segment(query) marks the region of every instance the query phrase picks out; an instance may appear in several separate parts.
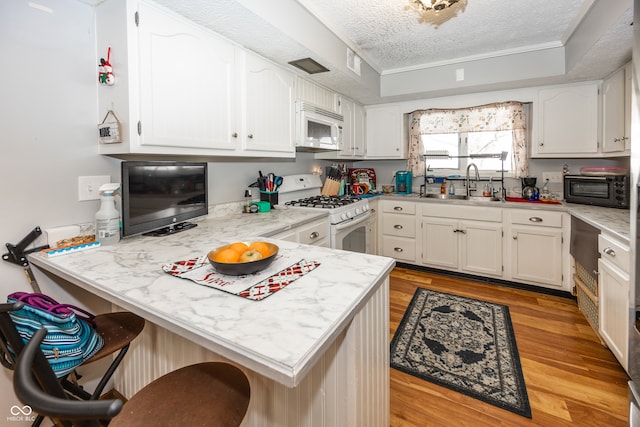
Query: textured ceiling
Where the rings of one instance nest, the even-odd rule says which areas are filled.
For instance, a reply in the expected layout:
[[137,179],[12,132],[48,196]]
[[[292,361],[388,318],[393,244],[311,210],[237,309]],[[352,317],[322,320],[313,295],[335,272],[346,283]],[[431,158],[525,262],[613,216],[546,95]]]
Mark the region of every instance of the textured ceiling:
[[[298,21],[300,10],[310,12],[370,66],[372,71],[382,76],[408,70],[417,70],[447,64],[456,64],[484,58],[509,57],[517,58],[518,53],[563,47],[591,6],[599,2],[607,7],[614,3],[628,8],[626,13],[591,45],[584,55],[563,74],[525,81],[507,81],[489,86],[428,93],[416,93],[405,98],[437,96],[476,90],[496,90],[527,85],[541,85],[602,78],[615,70],[631,59],[632,33],[632,0],[461,0],[452,7],[436,14],[422,14],[412,7],[410,0],[155,0],[161,4],[280,64],[307,56],[319,59],[320,54],[302,40],[311,32],[302,26],[298,38],[290,29],[282,32],[276,14],[290,21]],[[334,64],[325,64],[333,71],[309,77],[320,83],[364,103],[385,102],[379,96],[379,88],[364,87]]]
[[561,44],[573,21],[581,12],[586,0],[502,0],[463,0],[449,8],[439,12],[430,11],[423,13],[414,8],[409,0],[298,0],[331,28],[340,32],[358,46],[363,56],[380,72],[388,70],[494,53],[500,51],[527,50],[538,45]]

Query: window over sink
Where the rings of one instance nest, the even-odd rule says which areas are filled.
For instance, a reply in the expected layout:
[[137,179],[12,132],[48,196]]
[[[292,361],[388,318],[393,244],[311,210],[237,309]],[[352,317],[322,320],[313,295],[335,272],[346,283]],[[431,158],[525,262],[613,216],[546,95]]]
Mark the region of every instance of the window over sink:
[[[491,154],[504,152],[508,153],[504,166],[506,172],[513,173],[513,138],[512,131],[485,131],[481,132],[446,133],[438,134],[421,134],[421,138],[424,149],[423,153],[426,157],[425,162],[429,170],[434,169],[445,174],[463,173],[472,161],[479,170],[489,175],[495,174],[503,168],[500,159],[492,158],[484,158],[470,159],[464,157],[473,154]],[[447,152],[451,157],[428,156],[434,152]]]
[[529,104],[512,101],[459,109],[440,109],[418,110],[410,114],[409,154],[407,168],[413,172],[414,176],[423,176],[428,169],[437,169],[441,175],[466,173],[467,166],[472,162],[486,175],[493,175],[502,170],[502,164],[499,158],[469,158],[474,155],[508,152],[504,165],[504,170],[516,179],[528,175],[527,142],[527,131]]

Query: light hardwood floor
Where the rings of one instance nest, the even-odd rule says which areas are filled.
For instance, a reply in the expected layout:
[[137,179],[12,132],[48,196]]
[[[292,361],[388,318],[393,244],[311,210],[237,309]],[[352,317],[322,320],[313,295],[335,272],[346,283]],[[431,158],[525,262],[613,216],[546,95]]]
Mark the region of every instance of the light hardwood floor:
[[479,299],[509,306],[518,349],[532,412],[532,420],[393,369],[391,369],[391,426],[413,426],[428,427],[451,426],[560,426],[600,427],[628,426],[628,414],[627,375],[608,349],[604,347],[572,299],[547,295],[540,293],[400,268],[395,268],[391,275],[390,296],[390,341],[417,287]]

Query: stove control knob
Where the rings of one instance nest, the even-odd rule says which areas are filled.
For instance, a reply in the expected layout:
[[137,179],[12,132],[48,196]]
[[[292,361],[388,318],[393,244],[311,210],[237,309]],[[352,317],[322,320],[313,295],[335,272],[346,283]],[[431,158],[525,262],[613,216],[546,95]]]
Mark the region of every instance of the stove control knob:
[[340,216],[341,219],[344,220],[348,219],[348,217],[346,213],[342,213]]
[[363,208],[363,212],[364,210],[365,212],[369,210],[369,206],[367,205],[366,204]]
[[349,211],[346,214],[348,218],[352,218],[354,216],[353,212]]
[[363,210],[362,212],[360,208],[356,208],[355,211],[356,215],[358,215],[364,212]]

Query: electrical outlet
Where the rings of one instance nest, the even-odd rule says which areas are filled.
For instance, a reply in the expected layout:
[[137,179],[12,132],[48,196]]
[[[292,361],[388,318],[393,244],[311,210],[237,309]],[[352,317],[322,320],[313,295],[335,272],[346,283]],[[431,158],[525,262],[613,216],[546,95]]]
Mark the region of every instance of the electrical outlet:
[[96,200],[100,198],[99,189],[103,184],[106,184],[111,182],[110,176],[78,176],[78,201]]
[[562,183],[563,181],[563,177],[562,172],[543,172],[543,181],[542,185],[547,179],[549,179],[549,183]]

